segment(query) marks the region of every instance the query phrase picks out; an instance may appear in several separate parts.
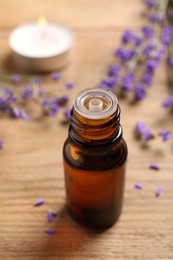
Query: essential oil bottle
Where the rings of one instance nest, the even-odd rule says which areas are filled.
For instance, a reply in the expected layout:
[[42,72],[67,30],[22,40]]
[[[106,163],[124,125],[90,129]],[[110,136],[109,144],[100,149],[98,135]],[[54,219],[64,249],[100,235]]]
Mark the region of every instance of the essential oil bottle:
[[113,225],[118,219],[121,213],[124,189],[125,174],[125,170],[127,155],[127,147],[122,135],[122,128],[120,124],[120,108],[116,97],[113,92],[98,88],[90,88],[79,93],[75,100],[71,115],[71,121],[67,140],[65,142],[63,150],[65,179],[66,199],[68,213],[75,221],[87,227],[99,230],[103,230]]

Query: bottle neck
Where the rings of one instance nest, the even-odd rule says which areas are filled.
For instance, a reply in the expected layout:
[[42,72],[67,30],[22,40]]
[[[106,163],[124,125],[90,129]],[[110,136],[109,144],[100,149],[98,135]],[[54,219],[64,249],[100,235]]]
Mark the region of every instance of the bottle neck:
[[113,143],[119,143],[119,142],[122,138],[122,129],[120,123],[120,108],[118,104],[116,111],[110,116],[109,117],[96,120],[86,118],[77,113],[74,108],[73,108],[71,116],[71,123],[69,129],[69,137],[72,142],[82,146],[83,145],[87,146],[88,147],[93,145],[97,146],[104,145],[108,146],[106,145]]

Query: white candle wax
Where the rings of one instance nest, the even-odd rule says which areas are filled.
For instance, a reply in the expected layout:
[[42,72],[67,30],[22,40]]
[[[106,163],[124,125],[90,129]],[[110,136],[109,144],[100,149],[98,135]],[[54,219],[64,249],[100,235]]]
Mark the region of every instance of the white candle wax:
[[65,65],[69,58],[69,52],[73,44],[73,35],[71,31],[62,25],[58,24],[50,23],[46,23],[45,25],[41,25],[37,23],[30,23],[32,24],[27,24],[19,27],[12,32],[10,36],[9,41],[10,46],[14,53],[14,57],[16,62],[18,66],[25,70],[40,71],[47,71],[56,69]]

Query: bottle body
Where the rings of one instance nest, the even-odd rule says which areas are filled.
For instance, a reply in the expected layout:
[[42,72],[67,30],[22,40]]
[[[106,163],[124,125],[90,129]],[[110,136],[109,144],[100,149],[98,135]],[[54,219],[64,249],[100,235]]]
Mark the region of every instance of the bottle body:
[[127,153],[127,147],[122,135],[122,129],[117,118],[119,118],[120,111],[117,109],[113,116],[107,120],[103,119],[99,120],[92,119],[90,124],[87,120],[82,121],[78,119],[80,118],[73,107],[71,125],[69,129],[69,136],[65,142],[63,151],[64,163],[65,183],[66,195],[67,209],[71,217],[79,223],[90,228],[102,230],[112,226],[118,219],[121,213],[124,191],[125,173]]

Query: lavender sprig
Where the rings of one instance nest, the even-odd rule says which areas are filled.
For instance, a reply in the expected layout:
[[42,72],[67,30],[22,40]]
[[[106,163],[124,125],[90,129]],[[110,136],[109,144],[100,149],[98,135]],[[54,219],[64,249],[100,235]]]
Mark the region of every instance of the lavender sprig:
[[[58,94],[58,97],[54,96],[47,91],[41,87],[41,82],[40,78],[30,78],[30,81],[23,87],[15,84],[22,83],[22,77],[19,75],[13,75],[10,77],[8,77],[9,81],[8,87],[5,82],[4,84],[0,86],[0,112],[14,118],[21,118],[25,121],[29,120],[30,116],[27,111],[30,101],[34,102],[40,107],[43,114],[55,117],[63,106],[65,109],[68,104],[69,98],[65,93],[71,90],[75,85],[71,82],[67,82],[61,90],[62,94]],[[52,80],[58,82],[55,84],[60,84],[59,82],[61,77],[59,73],[55,72],[51,75]],[[69,120],[68,111],[65,114],[65,118]],[[60,86],[55,86],[58,88]],[[7,80],[7,78],[4,79]]]

